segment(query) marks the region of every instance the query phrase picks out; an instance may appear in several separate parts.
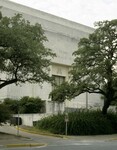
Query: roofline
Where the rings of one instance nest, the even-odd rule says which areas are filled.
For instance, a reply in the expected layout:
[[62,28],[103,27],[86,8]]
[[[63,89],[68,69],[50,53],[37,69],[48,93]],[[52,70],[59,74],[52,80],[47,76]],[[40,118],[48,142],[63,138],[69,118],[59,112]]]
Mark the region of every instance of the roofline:
[[44,19],[48,21],[50,21],[54,23],[60,24],[70,28],[77,29],[84,32],[84,31],[88,33],[92,33],[94,30],[94,28],[88,26],[72,21],[69,20],[58,16],[56,16],[52,14],[50,14],[46,12],[32,8],[21,4],[19,4],[15,2],[13,2],[9,0],[0,0],[0,3],[1,1],[3,7],[8,7],[8,9],[10,5],[10,9],[18,11],[23,13],[30,14],[31,11],[31,15],[34,16],[38,17],[39,18]]

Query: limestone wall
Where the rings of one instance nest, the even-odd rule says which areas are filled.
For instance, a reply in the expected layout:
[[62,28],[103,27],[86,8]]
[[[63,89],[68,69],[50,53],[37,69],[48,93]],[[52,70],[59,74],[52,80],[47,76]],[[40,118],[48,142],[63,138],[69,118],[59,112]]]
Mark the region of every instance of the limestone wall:
[[[52,60],[53,64],[50,67],[50,75],[54,75],[63,76],[65,77],[65,80],[69,80],[69,74],[68,74],[70,67],[73,62],[74,57],[73,59],[72,53],[76,50],[77,50],[77,45],[81,37],[88,37],[88,35],[94,31],[94,29],[74,22],[58,17],[55,16],[41,11],[37,10],[8,1],[4,0],[0,0],[0,6],[2,6],[2,10],[3,16],[12,16],[16,13],[18,13],[22,14],[25,19],[29,20],[32,24],[36,23],[40,23],[45,31],[45,33],[49,41],[45,43],[45,46],[52,49],[52,51],[56,53],[57,57]],[[17,86],[15,86],[15,84],[8,86],[4,88],[5,90],[3,95],[7,95],[5,96],[17,99],[24,96],[30,96],[35,97],[39,96],[40,97],[44,100],[46,100],[51,101],[48,97],[49,94],[52,89],[51,85],[46,83],[40,86],[37,84],[31,84],[28,83]],[[65,104],[71,106],[78,101],[78,107],[82,106],[81,103],[85,105],[86,98],[85,94],[78,96],[74,101],[68,102]],[[96,99],[93,95],[91,96],[90,94],[89,100],[90,104],[93,104],[98,102],[100,98],[96,94]],[[95,103],[94,98],[96,101]]]

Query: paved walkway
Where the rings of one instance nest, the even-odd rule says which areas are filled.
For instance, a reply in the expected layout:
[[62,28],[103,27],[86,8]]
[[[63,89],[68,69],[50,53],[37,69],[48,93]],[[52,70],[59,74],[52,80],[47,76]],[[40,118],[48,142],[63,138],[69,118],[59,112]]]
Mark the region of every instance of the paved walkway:
[[[58,138],[45,136],[34,134],[28,133],[21,131],[18,132],[18,131],[15,127],[7,125],[3,125],[5,126],[0,126],[0,132],[7,133],[5,134],[0,134],[0,148],[5,147],[10,144],[32,144],[43,143],[54,142],[54,140],[58,140],[56,139]],[[62,138],[65,140],[69,140],[69,139],[73,140],[84,141],[82,142],[93,141],[106,141],[117,140],[117,134],[113,134],[111,135],[104,135],[88,136],[69,136]],[[17,134],[21,135],[22,136],[18,136]]]
[[28,135],[28,133],[22,132],[17,130],[14,126],[4,125],[5,126],[0,126],[0,148],[13,146],[13,147],[17,146],[16,147],[21,145],[22,146],[28,145],[31,146],[35,144],[35,145],[38,144],[40,144],[38,145],[42,144],[42,141],[38,142],[37,142],[33,139],[31,135]]

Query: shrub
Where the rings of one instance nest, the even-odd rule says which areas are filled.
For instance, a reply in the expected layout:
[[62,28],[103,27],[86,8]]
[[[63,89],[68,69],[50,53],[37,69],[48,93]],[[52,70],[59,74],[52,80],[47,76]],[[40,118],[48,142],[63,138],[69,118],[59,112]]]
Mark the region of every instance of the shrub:
[[5,98],[3,103],[7,108],[8,106],[8,108],[12,113],[17,114],[19,109],[19,102],[20,101],[9,98]]
[[0,124],[3,123],[5,123],[9,118],[10,120],[11,114],[11,113],[8,108],[8,107],[3,104],[0,104]]
[[[87,111],[84,110],[80,111],[72,112],[68,114],[69,118],[68,127],[68,134],[71,135],[93,135],[104,134],[108,134],[117,133],[117,114],[111,113],[107,114],[106,116],[102,115],[101,111]],[[36,123],[36,128],[47,130],[53,132],[51,133],[61,134],[65,134],[65,114],[57,114],[59,115],[55,115],[44,118]]]
[[19,110],[20,113],[40,113],[45,112],[45,101],[42,100],[38,97],[35,98],[31,97],[25,96],[23,97],[19,100],[16,100],[8,98],[4,99],[4,100],[3,104],[7,106],[12,113],[17,114]]
[[20,108],[20,113],[40,113],[46,111],[44,110],[45,108],[45,102],[43,101],[38,97],[35,98],[26,96],[22,98],[21,98],[19,102]]
[[54,115],[44,118],[40,121],[39,120],[36,124],[36,128],[39,128],[50,131],[53,133],[58,134],[64,134],[65,127],[64,116],[65,115],[57,114],[59,115]]

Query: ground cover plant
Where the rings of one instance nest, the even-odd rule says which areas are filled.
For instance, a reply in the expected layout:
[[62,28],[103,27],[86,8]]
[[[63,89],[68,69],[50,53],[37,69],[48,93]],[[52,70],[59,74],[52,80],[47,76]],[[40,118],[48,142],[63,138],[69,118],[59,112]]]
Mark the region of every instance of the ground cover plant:
[[[68,135],[93,135],[106,134],[110,134],[117,133],[117,113],[111,112],[104,116],[101,112],[102,111],[91,111],[81,110],[79,111],[68,113],[69,120],[68,123]],[[54,115],[44,118],[36,123],[35,127],[39,129],[41,129],[49,131],[56,134],[65,134],[65,114],[57,114],[59,115]]]

